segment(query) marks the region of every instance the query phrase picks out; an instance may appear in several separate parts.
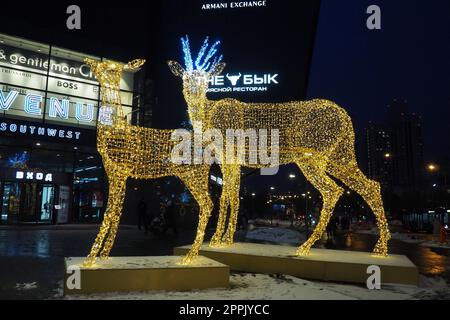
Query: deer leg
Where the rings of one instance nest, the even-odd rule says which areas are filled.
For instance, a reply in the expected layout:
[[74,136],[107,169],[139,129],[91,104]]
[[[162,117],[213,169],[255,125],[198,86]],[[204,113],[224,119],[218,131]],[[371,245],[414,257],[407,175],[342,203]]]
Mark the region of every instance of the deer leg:
[[219,215],[217,223],[216,230],[210,241],[209,246],[212,247],[218,247],[222,245],[222,237],[224,233],[227,216],[228,212],[228,208],[230,203],[230,196],[232,191],[231,189],[231,185],[230,181],[231,177],[230,173],[229,166],[226,165],[222,166],[223,178],[223,187],[221,196],[220,201],[220,206]]
[[114,243],[117,232],[120,219],[122,213],[122,209],[125,196],[126,184],[126,178],[120,175],[116,180],[112,182],[112,189],[110,184],[110,192],[108,196],[108,207],[111,202],[111,216],[110,218],[111,222],[111,226],[106,240],[103,246],[103,248],[100,255],[103,259],[108,257]]
[[370,180],[362,173],[355,162],[351,161],[348,165],[340,165],[335,162],[330,162],[327,171],[361,196],[371,208],[375,215],[377,220],[377,226],[380,233],[380,237],[374,249],[374,255],[387,256],[388,250],[388,242],[391,236],[384,210],[381,196],[380,185],[378,182]]
[[[95,263],[96,258],[102,247],[103,242],[111,227],[111,226],[115,212],[116,205],[113,200],[111,196],[108,200],[107,206],[101,226],[90,252],[83,265],[90,266]],[[117,194],[117,187],[119,183],[117,177],[111,174],[108,174],[109,186],[109,195]]]
[[230,179],[230,184],[231,190],[229,195],[231,210],[227,231],[226,232],[222,239],[223,242],[228,245],[232,245],[234,241],[234,234],[235,234],[238,217],[240,200],[239,196],[240,186],[240,168],[238,165],[237,167],[233,167],[232,172],[232,179]]
[[221,246],[221,242],[222,236],[224,232],[227,215],[229,201],[224,185],[222,192],[222,194],[220,200],[220,208],[219,215],[217,223],[216,230],[210,241],[209,246],[212,247],[217,247]]
[[315,242],[321,238],[329,222],[334,209],[335,205],[343,192],[343,189],[338,186],[325,172],[325,170],[321,165],[322,160],[321,159],[315,162],[311,161],[310,163],[298,163],[298,164],[306,179],[322,194],[323,204],[320,216],[319,221],[311,236],[297,250],[296,254],[304,256],[308,255],[311,247],[313,246]]
[[198,226],[195,239],[191,249],[183,259],[181,264],[189,264],[197,257],[204,240],[205,232],[213,206],[213,204],[210,197],[208,184],[209,180],[209,166],[207,170],[197,171],[196,174],[180,178],[184,183],[198,203],[200,209]]
[[89,254],[85,260],[84,263],[85,266],[91,266],[95,263],[96,259],[97,256],[102,246],[103,242],[104,239],[110,228],[111,222],[111,211],[108,204],[108,207],[105,212],[104,218],[102,222],[102,224]]

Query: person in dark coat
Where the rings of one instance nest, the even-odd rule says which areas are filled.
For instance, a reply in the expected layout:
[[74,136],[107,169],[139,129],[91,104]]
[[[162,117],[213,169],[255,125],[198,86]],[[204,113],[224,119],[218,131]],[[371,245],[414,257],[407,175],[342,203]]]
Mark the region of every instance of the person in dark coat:
[[151,193],[149,207],[149,211],[150,211],[148,215],[149,218],[150,230],[151,231],[155,233],[159,232],[158,228],[157,227],[155,223],[154,225],[155,219],[160,217],[161,210],[160,192],[158,191],[155,193]]
[[332,241],[334,238],[335,233],[337,229],[337,220],[333,217],[331,217],[329,222],[326,228],[327,234],[327,240]]
[[164,225],[163,232],[165,235],[167,231],[170,227],[172,229],[175,235],[178,235],[178,230],[176,224],[176,217],[177,215],[175,202],[172,200],[167,201],[167,206],[164,215],[165,224]]
[[137,209],[138,211],[138,229],[140,230],[142,229],[142,225],[144,226],[144,230],[145,234],[148,234],[149,227],[148,220],[147,209],[147,205],[143,197],[139,201]]

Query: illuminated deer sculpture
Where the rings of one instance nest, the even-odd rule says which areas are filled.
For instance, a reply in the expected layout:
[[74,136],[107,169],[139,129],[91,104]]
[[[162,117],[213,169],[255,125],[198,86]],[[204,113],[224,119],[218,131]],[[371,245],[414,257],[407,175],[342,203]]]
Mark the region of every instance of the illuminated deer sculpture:
[[[192,122],[201,123],[204,130],[217,129],[224,133],[230,129],[256,129],[279,130],[279,164],[295,163],[303,173],[306,178],[322,195],[323,205],[319,221],[310,238],[298,248],[297,255],[307,255],[311,247],[323,234],[338,200],[344,191],[331,177],[336,178],[363,197],[376,216],[380,237],[374,249],[375,255],[386,256],[390,235],[381,197],[379,183],[366,178],[357,165],[354,149],[355,137],[351,119],[345,111],[334,103],[326,100],[317,100],[280,103],[244,103],[234,99],[210,100],[206,96],[209,79],[221,73],[225,66],[221,61],[223,57],[217,55],[219,40],[210,47],[206,38],[196,58],[192,57],[188,37],[181,39],[184,56],[185,68],[175,61],[168,61],[171,72],[183,79],[183,94],[188,107],[188,113]],[[224,181],[217,229],[209,245],[214,246],[233,243],[233,237],[235,232],[239,206],[240,164],[227,161],[220,163]],[[227,231],[225,228],[228,206],[231,207]],[[261,164],[247,166],[261,169],[266,166]]]
[[191,250],[181,263],[187,264],[198,255],[198,251],[203,241],[205,228],[213,206],[208,189],[209,165],[192,165],[174,164],[171,160],[172,149],[177,142],[172,140],[173,130],[160,130],[129,125],[124,117],[120,97],[120,82],[123,70],[135,70],[144,64],[145,60],[134,60],[125,65],[116,62],[85,59],[101,86],[102,106],[100,114],[100,122],[97,129],[97,148],[101,156],[108,179],[109,185],[109,193],[107,207],[103,221],[93,246],[85,262],[88,266],[94,264],[98,255],[104,258],[108,257],[116,237],[124,199],[127,179],[131,177],[137,179],[152,179],[169,176],[177,176],[184,183],[200,206],[199,223],[196,238]]

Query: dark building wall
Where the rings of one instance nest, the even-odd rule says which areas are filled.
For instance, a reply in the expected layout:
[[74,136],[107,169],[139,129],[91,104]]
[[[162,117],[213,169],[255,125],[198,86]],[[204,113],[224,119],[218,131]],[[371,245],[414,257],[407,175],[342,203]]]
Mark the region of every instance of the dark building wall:
[[395,158],[394,165],[394,184],[406,190],[417,190],[421,186],[424,169],[424,165],[422,131],[422,120],[421,116],[408,110],[408,106],[406,101],[402,101],[394,100],[388,109],[388,121],[392,132],[393,142],[393,149]]
[[365,168],[369,177],[375,180],[397,187],[410,190],[420,188],[424,171],[423,140],[422,142],[423,129],[421,116],[408,110],[406,102],[398,102],[396,99],[392,104],[388,106],[388,118],[387,122],[383,124],[369,123],[364,130],[364,150]]
[[392,149],[392,136],[391,129],[385,125],[381,125],[370,123],[364,132],[366,143],[367,171],[368,177],[372,179],[380,182],[385,189],[391,188],[393,183],[393,163],[394,159]]

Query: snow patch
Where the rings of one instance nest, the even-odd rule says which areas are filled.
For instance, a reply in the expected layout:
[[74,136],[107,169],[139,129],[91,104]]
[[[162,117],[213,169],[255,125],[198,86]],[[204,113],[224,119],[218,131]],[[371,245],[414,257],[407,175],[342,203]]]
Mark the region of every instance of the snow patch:
[[345,300],[354,298],[325,288],[312,282],[289,276],[277,275],[247,274],[243,274],[235,273],[230,276],[230,288],[219,289],[197,290],[186,292],[169,292],[159,291],[136,293],[113,293],[89,295],[70,296],[64,297],[67,299],[98,299],[113,300],[117,299],[126,300],[177,300],[181,299],[192,300],[262,300],[266,299],[289,300]]
[[[87,295],[76,295],[63,297],[70,300],[86,299],[99,300],[389,300],[434,299],[439,298],[447,300],[450,296],[450,290],[443,278],[420,276],[420,287],[401,285],[382,285],[381,290],[369,290],[363,285],[342,284],[325,282],[314,282],[290,276],[270,274],[271,275],[238,273],[231,273],[230,278],[230,287],[221,289],[194,290],[187,292],[172,292],[158,291],[123,293],[111,293]],[[64,298],[57,294],[54,299]]]
[[32,282],[30,283],[18,283],[15,285],[15,289],[20,291],[36,289],[38,288],[38,286],[37,282]]
[[[422,243],[426,241],[425,239],[421,239],[416,235],[405,233],[395,232],[391,232],[391,239],[396,240],[398,240],[407,243],[418,243],[418,244]],[[373,228],[369,230],[355,230],[354,232],[358,234],[362,234],[379,235],[379,231],[377,228]]]
[[450,249],[450,243],[441,243],[437,241],[427,241],[420,244],[422,246],[433,248],[448,249]]
[[294,230],[282,228],[259,228],[247,232],[246,239],[252,240],[265,241],[280,244],[287,244],[298,245],[302,243],[306,240],[306,236],[299,232]]

